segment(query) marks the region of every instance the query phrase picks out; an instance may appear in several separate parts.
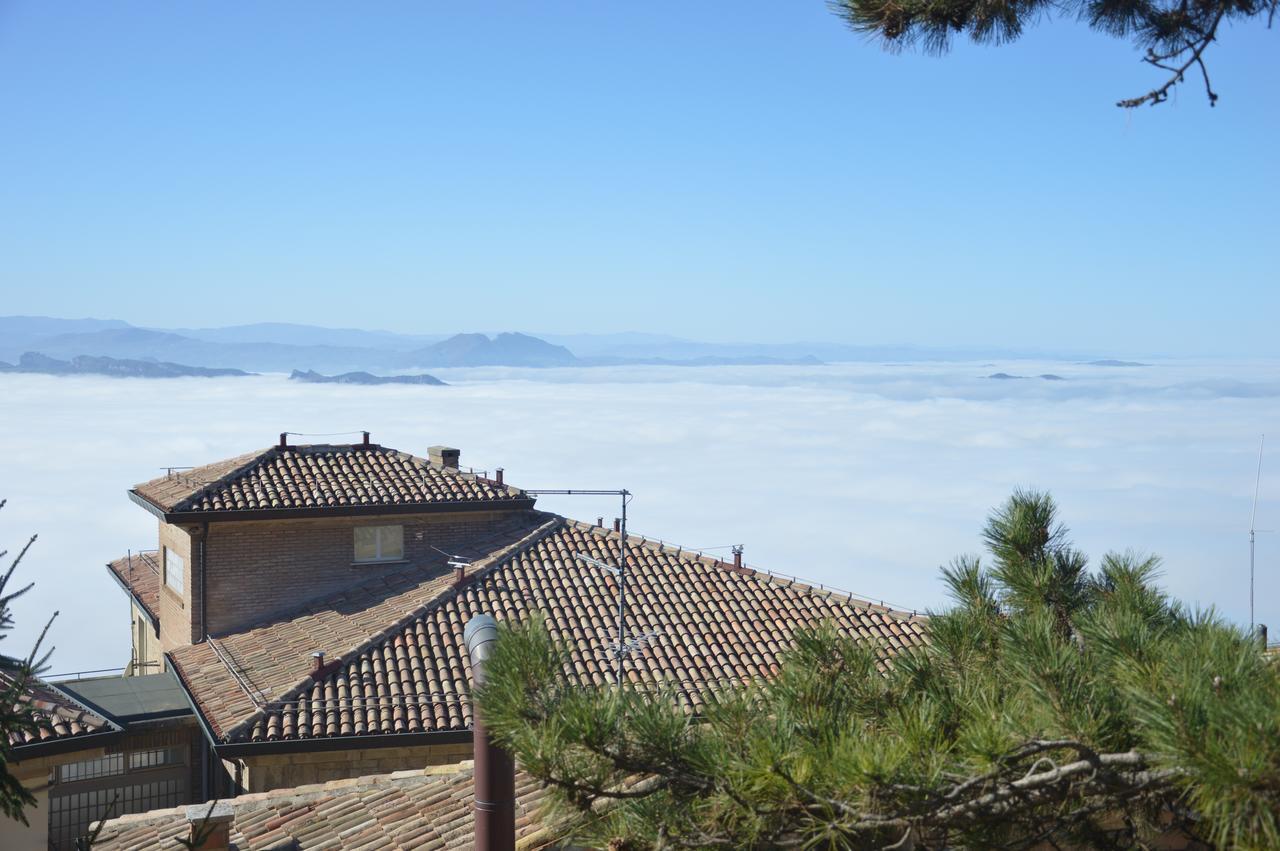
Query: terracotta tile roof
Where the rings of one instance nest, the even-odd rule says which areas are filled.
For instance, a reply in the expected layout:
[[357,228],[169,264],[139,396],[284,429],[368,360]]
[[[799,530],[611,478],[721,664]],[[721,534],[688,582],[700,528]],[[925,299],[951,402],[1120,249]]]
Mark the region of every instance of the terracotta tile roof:
[[[193,645],[179,647],[169,654],[176,670],[216,735],[232,739],[239,737],[265,702],[290,696],[310,682],[314,653],[320,651],[333,661],[361,652],[431,601],[446,593],[456,579],[445,563],[448,557],[440,554],[424,563],[372,576],[359,586],[313,601],[284,619]],[[537,536],[549,523],[547,516],[534,512],[519,512],[493,528],[459,555],[473,558],[477,570],[530,537]]]
[[161,582],[158,551],[142,551],[133,553],[108,563],[108,569],[120,584],[126,588],[138,601],[154,621],[159,619],[159,591]]
[[227,512],[330,508],[337,509],[470,503],[498,504],[529,499],[520,490],[376,444],[273,447],[189,470],[174,470],[161,477],[135,486],[132,492],[163,513],[214,515]]
[[[118,726],[88,709],[54,686],[37,680],[33,682],[19,700],[19,704],[33,704],[36,709],[36,730],[10,730],[9,741],[11,745],[17,747],[118,730]],[[8,690],[13,682],[7,674],[0,674],[0,689]]]
[[[299,851],[361,849],[469,849],[474,847],[473,778],[471,763],[357,778],[241,796],[229,800],[233,812],[230,833],[232,851],[287,848]],[[124,816],[106,822],[94,845],[95,851],[133,851],[137,849],[181,849],[178,839],[190,835],[185,807]],[[516,832],[518,849],[536,849],[548,845],[537,811],[546,789],[521,772],[517,775]]]
[[[615,665],[608,647],[616,641],[616,588],[613,577],[575,559],[579,553],[616,565],[621,537],[613,532],[548,515],[552,521],[511,549],[478,566],[464,587],[428,583],[361,617],[372,639],[335,658],[337,669],[316,681],[306,677],[286,692],[277,687],[290,677],[276,677],[264,700],[235,699],[227,706],[228,677],[187,677],[198,656],[203,671],[217,663],[214,650],[202,644],[173,654],[198,701],[232,742],[463,730],[471,724],[469,663],[462,640],[463,625],[475,614],[486,611],[500,620],[522,618],[533,609],[544,611],[553,634],[573,648],[571,667],[583,683],[608,683]],[[628,627],[633,635],[653,634],[646,647],[628,658],[624,670],[631,683],[678,685],[696,706],[706,689],[773,675],[796,630],[830,621],[843,633],[882,643],[886,652],[925,640],[922,618],[731,566],[707,557],[628,537]],[[292,646],[289,675],[306,674],[311,643],[330,628],[318,610],[294,620],[225,639],[250,679],[266,677],[280,665],[280,646]],[[400,617],[385,617],[376,635],[374,625],[382,612],[400,612]],[[232,727],[225,719],[250,715]]]

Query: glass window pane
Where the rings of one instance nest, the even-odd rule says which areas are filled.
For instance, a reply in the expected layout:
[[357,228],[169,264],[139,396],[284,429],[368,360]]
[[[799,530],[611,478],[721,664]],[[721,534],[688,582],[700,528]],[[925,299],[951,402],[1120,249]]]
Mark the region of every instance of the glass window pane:
[[357,527],[354,531],[354,548],[356,561],[371,561],[377,559],[377,536],[376,527]]
[[164,553],[164,572],[166,584],[178,594],[182,594],[184,587],[184,560],[166,546]]
[[403,559],[403,526],[387,526],[380,528],[380,557],[384,559]]

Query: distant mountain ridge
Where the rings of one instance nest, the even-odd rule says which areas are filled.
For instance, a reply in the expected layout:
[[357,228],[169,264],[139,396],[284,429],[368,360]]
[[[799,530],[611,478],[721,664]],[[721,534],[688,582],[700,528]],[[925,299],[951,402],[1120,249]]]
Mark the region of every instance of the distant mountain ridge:
[[135,326],[119,320],[11,316],[0,318],[0,360],[12,361],[29,351],[68,361],[81,355],[263,372],[315,371],[326,375],[353,372],[389,373],[429,369],[483,367],[594,367],[632,365],[687,366],[789,366],[841,362],[909,362],[1031,357],[1081,361],[1080,353],[1056,355],[991,349],[825,343],[707,343],[658,334],[634,333],[555,335],[461,333],[449,336],[266,322],[216,328],[159,329]]
[[328,376],[311,371],[294,370],[289,377],[292,380],[307,383],[325,383],[371,385],[396,384],[444,386],[445,382],[433,376],[425,374],[390,376],[378,376],[362,371],[345,373],[340,375]]
[[167,362],[81,355],[68,361],[60,360],[36,352],[27,352],[22,355],[16,365],[0,362],[0,372],[9,372],[60,375],[103,375],[113,377],[162,378],[248,376],[253,374],[237,369],[222,369],[199,367]]
[[404,367],[521,366],[541,367],[578,365],[579,359],[568,349],[522,333],[500,333],[494,339],[478,333],[456,335],[440,342],[405,354],[403,360]]

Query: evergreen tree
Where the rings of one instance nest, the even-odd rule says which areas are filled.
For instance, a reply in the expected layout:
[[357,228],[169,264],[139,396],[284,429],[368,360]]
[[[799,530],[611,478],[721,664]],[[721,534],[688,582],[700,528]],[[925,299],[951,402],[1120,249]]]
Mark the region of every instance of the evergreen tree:
[[[24,810],[36,804],[34,796],[8,770],[14,759],[13,736],[23,733],[34,733],[38,725],[38,713],[29,696],[32,683],[44,666],[48,656],[38,657],[38,652],[48,628],[47,623],[36,645],[25,657],[13,657],[0,652],[0,814],[26,824],[27,820]],[[36,539],[33,534],[0,578],[0,640],[4,640],[14,625],[12,602],[31,588],[29,584],[15,591],[7,590],[16,569]],[[7,500],[0,500],[0,510],[6,505]],[[0,551],[0,560],[8,554]]]
[[566,665],[567,649],[554,645],[540,617],[506,629],[478,698],[491,730],[529,772],[553,788],[551,817],[581,840],[625,848],[1138,848],[1171,831],[1223,848],[1280,848],[1280,670],[1251,637],[1210,612],[1189,611],[1156,587],[1158,560],[1129,553],[1105,555],[1094,571],[1071,545],[1049,495],[1018,491],[989,518],[984,534],[992,559],[959,558],[941,572],[955,605],[930,616],[926,646],[896,653],[827,629],[799,635],[776,679],[711,695],[696,715],[672,693],[580,686]]
[[933,54],[945,52],[957,34],[967,33],[976,43],[1000,44],[1015,40],[1027,26],[1053,13],[1080,18],[1092,28],[1115,37],[1127,39],[1144,49],[1144,61],[1167,74],[1163,84],[1142,95],[1118,101],[1117,106],[1128,108],[1165,102],[1175,86],[1184,81],[1187,73],[1199,73],[1211,105],[1219,98],[1212,86],[1203,54],[1229,22],[1273,22],[1279,0],[1075,0],[1066,3],[1043,0],[828,0],[833,10],[856,32],[877,37],[890,50],[918,44]]

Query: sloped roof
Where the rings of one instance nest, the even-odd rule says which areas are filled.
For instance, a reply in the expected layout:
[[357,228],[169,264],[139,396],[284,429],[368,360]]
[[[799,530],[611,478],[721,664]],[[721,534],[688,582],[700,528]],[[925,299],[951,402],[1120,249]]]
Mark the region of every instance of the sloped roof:
[[[30,684],[17,703],[35,706],[35,730],[14,730],[9,732],[9,741],[12,746],[19,748],[87,736],[98,733],[119,731],[120,727],[89,709],[55,686],[36,679]],[[0,689],[9,690],[14,682],[7,674],[0,674]]]
[[[173,659],[203,711],[225,741],[252,742],[461,730],[471,725],[469,660],[462,639],[463,625],[475,614],[486,611],[500,620],[519,620],[535,609],[545,613],[552,634],[572,648],[571,669],[583,683],[611,682],[615,663],[608,647],[617,641],[615,577],[576,559],[578,553],[616,565],[622,543],[617,532],[543,514],[549,520],[514,545],[476,565],[464,586],[426,584],[357,616],[369,638],[336,657],[336,669],[317,681],[305,676],[309,658],[300,651],[289,662],[293,685],[280,689],[291,677],[273,675],[290,634],[324,635],[323,600],[302,617],[219,640],[231,649],[248,680],[270,678],[273,686],[254,699],[227,674],[218,672],[217,649],[203,644],[173,652]],[[746,569],[634,537],[628,537],[628,631],[633,635],[652,634],[642,649],[626,658],[625,677],[634,684],[677,684],[695,705],[707,689],[775,674],[797,630],[830,621],[842,633],[882,644],[886,653],[924,641],[923,618]],[[227,701],[228,686],[242,695]]]
[[[446,593],[456,579],[443,554],[435,554],[415,565],[370,576],[358,586],[312,601],[286,617],[197,644],[178,647],[170,653],[171,662],[216,736],[236,740],[264,703],[289,695],[310,681],[314,653],[320,651],[333,661],[361,650],[425,605]],[[458,553],[472,559],[476,570],[536,534],[548,523],[547,517],[535,512],[517,512]]]
[[377,444],[330,445],[318,444],[269,448],[187,470],[172,469],[161,477],[135,486],[130,493],[156,513],[217,519],[223,516],[262,512],[343,511],[472,505],[532,504],[523,491]]
[[158,622],[159,617],[160,571],[158,556],[158,551],[143,551],[129,554],[107,564],[108,570],[122,587],[138,602],[154,622]]
[[[232,851],[289,848],[297,851],[363,849],[469,849],[474,848],[473,767],[468,763],[378,775],[238,796],[229,800],[233,812],[230,833]],[[186,806],[119,817],[106,822],[94,845],[95,851],[133,851],[137,849],[179,849],[190,832]],[[518,849],[536,849],[548,844],[536,811],[547,790],[527,775],[517,773],[516,832]]]

